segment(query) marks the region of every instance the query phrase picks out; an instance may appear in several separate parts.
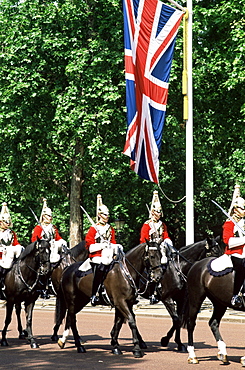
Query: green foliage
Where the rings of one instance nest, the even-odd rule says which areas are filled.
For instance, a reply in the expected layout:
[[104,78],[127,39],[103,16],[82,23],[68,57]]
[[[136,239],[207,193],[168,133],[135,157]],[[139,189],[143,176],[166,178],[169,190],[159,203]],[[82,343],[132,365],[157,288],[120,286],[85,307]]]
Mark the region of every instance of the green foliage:
[[[33,0],[20,2],[4,0],[0,4],[1,47],[0,56],[0,124],[1,132],[0,201],[8,201],[15,228],[22,244],[28,244],[35,221],[30,211],[30,206],[39,217],[42,205],[42,197],[46,197],[55,215],[54,220],[66,240],[69,235],[69,210],[70,186],[74,161],[78,162],[83,170],[82,197],[83,205],[91,216],[95,216],[97,194],[101,192],[103,200],[111,212],[111,221],[121,216],[126,220],[121,240],[127,247],[138,244],[141,224],[148,216],[147,207],[157,186],[138,177],[130,170],[128,158],[122,154],[126,129],[123,47],[123,22],[121,0],[97,0],[78,1],[74,0],[46,1]],[[240,183],[242,194],[245,190],[243,172],[244,164],[243,127],[245,110],[244,15],[244,5],[239,1],[195,0],[193,4],[194,15],[193,39],[194,136],[195,224],[196,238],[203,238],[206,232],[218,232],[225,218],[214,207],[210,199],[216,199],[225,209],[229,208],[235,182]],[[166,195],[173,200],[180,200],[185,194],[185,129],[182,117],[181,76],[182,70],[182,30],[179,30],[170,80],[169,97],[160,160],[160,185]],[[159,190],[164,211],[164,217],[172,237],[176,243],[183,244],[185,228],[185,202],[171,203]],[[84,150],[82,154],[76,154],[75,148],[78,142]],[[90,225],[84,217],[84,235]]]

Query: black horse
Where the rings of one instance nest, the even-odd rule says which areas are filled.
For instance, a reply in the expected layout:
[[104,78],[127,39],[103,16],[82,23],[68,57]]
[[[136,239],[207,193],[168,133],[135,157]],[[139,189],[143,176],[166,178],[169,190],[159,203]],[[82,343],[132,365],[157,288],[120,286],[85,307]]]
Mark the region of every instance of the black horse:
[[[188,347],[189,356],[188,359],[188,363],[194,364],[198,363],[198,359],[196,358],[193,339],[193,333],[195,328],[197,315],[205,298],[208,297],[211,301],[213,305],[213,311],[212,316],[209,321],[209,325],[218,345],[218,353],[217,358],[225,364],[229,363],[227,356],[226,345],[220,333],[219,328],[221,320],[226,311],[227,307],[231,307],[231,300],[233,293],[234,271],[222,276],[213,276],[209,267],[208,267],[212,259],[208,258],[198,262],[193,265],[189,272],[188,277],[189,310],[187,313]],[[244,367],[245,365],[245,357],[241,357],[241,362]],[[245,311],[245,306],[239,310]]]
[[164,304],[172,319],[172,326],[167,335],[161,338],[161,345],[165,347],[168,346],[169,341],[175,331],[175,342],[178,347],[178,351],[183,352],[187,351],[186,346],[181,342],[180,333],[184,309],[187,303],[186,296],[186,288],[187,290],[186,282],[187,278],[186,277],[189,270],[195,262],[209,256],[220,256],[223,252],[223,247],[217,242],[221,239],[217,237],[216,239],[212,238],[208,238],[190,245],[182,247],[176,255],[170,259],[167,269],[161,280],[161,286],[159,290],[159,298]]
[[[137,294],[137,288],[134,280],[130,274],[123,258],[119,258],[118,260],[114,261],[111,269],[108,273],[104,282],[108,298],[111,304],[115,309],[115,316],[114,325],[111,331],[111,338],[112,352],[115,354],[121,354],[118,341],[118,334],[123,322],[127,320],[132,333],[134,346],[133,353],[135,357],[143,357],[142,349],[147,348],[141,337],[136,325],[135,316],[133,312],[133,306],[136,302]],[[85,352],[84,346],[80,343],[80,339],[76,325],[76,314],[89,302],[92,290],[93,275],[91,273],[81,278],[77,272],[81,263],[74,263],[65,270],[62,276],[61,284],[63,293],[57,300],[56,315],[56,323],[60,324],[67,313],[65,328],[62,338],[59,339],[58,343],[61,348],[64,348],[66,339],[69,333],[71,327],[74,336],[75,344],[79,353]],[[151,281],[159,281],[162,275],[161,258],[161,253],[158,244],[154,243],[144,243],[134,248],[130,253],[134,262],[134,270],[142,274],[146,267]]]
[[[27,338],[30,343],[31,348],[37,348],[38,346],[33,336],[32,329],[32,315],[34,306],[39,294],[38,286],[40,277],[49,273],[50,269],[50,243],[44,240],[37,240],[37,241],[27,246],[11,269],[7,274],[5,278],[6,311],[5,324],[2,333],[1,346],[8,346],[6,336],[8,325],[10,324],[14,305],[15,305],[18,323],[19,338],[27,337]],[[21,306],[21,302],[24,302],[26,317],[26,333],[23,333],[20,317]]]

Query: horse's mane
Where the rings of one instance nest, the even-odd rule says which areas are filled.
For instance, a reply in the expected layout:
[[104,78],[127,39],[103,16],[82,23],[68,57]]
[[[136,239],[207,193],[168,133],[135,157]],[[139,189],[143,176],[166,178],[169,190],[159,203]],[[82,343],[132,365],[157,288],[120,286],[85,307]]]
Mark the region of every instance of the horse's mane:
[[77,258],[83,251],[85,252],[86,250],[85,245],[85,241],[83,241],[81,242],[72,248],[70,250],[72,257]]
[[179,250],[180,253],[187,252],[188,252],[192,249],[194,248],[192,247],[201,246],[205,246],[207,241],[205,238],[204,240],[196,242],[196,243],[191,244],[181,247]]
[[143,246],[144,245],[145,247],[146,243],[142,243],[144,244],[140,244],[132,248],[128,251],[127,251],[125,256],[127,257],[128,256],[135,252],[135,250],[139,248],[139,246]]
[[25,259],[25,257],[31,253],[32,253],[36,246],[36,242],[34,242],[30,244],[23,250],[24,251],[20,254],[19,259],[20,261],[21,259],[21,261]]

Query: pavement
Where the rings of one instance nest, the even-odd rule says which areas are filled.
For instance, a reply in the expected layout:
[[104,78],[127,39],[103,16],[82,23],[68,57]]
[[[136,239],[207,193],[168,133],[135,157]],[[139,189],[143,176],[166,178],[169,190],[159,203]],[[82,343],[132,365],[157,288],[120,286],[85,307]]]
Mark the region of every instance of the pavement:
[[[138,303],[134,307],[134,312],[136,316],[161,317],[166,318],[170,318],[169,314],[162,302],[160,302],[154,305],[150,305],[149,300],[140,297]],[[245,323],[245,312],[237,311],[230,308],[227,308],[226,312],[221,321]],[[36,302],[34,310],[49,310],[54,311],[55,307],[55,297],[52,295],[50,299],[46,300],[39,298]],[[197,320],[204,320],[208,321],[212,314],[212,303],[206,298],[202,306],[198,316]],[[111,314],[112,310],[114,312],[113,308],[106,306],[99,306],[93,307],[89,303],[83,310],[83,312],[90,313],[98,313]],[[5,301],[0,300],[0,308],[4,308],[5,304]]]

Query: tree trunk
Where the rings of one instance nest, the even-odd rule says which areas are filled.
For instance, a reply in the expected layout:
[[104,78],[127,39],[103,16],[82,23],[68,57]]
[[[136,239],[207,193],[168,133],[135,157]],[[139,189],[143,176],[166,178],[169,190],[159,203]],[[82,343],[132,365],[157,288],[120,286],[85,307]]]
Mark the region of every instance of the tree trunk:
[[82,241],[82,230],[83,226],[81,214],[81,210],[80,206],[82,198],[82,188],[83,178],[82,180],[83,173],[81,163],[81,159],[83,156],[84,148],[80,141],[78,140],[75,147],[75,154],[73,162],[73,167],[71,183],[70,200],[70,249]]

